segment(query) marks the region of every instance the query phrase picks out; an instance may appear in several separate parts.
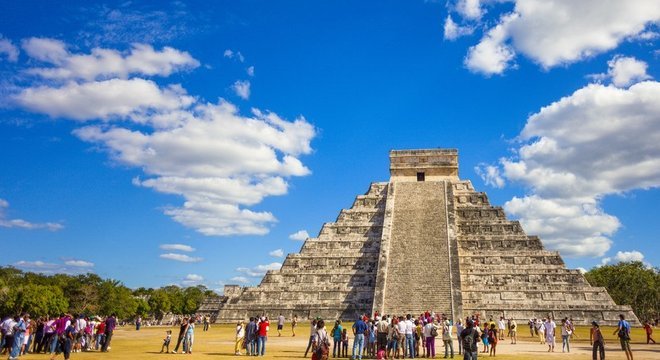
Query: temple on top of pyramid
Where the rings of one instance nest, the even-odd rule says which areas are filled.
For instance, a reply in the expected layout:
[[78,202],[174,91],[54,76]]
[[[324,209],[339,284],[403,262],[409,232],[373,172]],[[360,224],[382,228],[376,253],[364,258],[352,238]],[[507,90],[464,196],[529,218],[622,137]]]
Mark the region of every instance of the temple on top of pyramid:
[[567,269],[558,252],[545,250],[539,237],[526,234],[518,221],[508,220],[502,208],[490,204],[486,193],[475,191],[470,180],[461,180],[458,175],[458,151],[454,149],[424,149],[420,150],[391,150],[390,155],[390,181],[372,183],[366,194],[357,196],[350,207],[340,211],[336,221],[324,224],[317,236],[306,240],[299,253],[288,254],[280,270],[269,270],[257,287],[226,285],[223,299],[205,302],[199,311],[220,322],[233,321],[256,315],[296,317],[302,319],[320,316],[327,319],[354,319],[361,314],[418,314],[431,310],[456,319],[477,314],[484,318],[503,316],[521,321],[552,316],[557,319],[571,316],[576,324],[588,324],[593,320],[614,325],[621,313],[634,324],[640,323],[629,306],[616,305],[604,287],[591,287],[579,270]]

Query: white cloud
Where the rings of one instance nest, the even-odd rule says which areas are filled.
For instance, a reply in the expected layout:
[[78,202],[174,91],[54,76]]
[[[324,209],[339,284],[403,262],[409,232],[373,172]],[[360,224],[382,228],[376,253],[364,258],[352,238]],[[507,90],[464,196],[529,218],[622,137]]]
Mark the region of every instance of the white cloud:
[[309,235],[307,231],[305,230],[300,230],[290,235],[289,236],[290,240],[305,241],[308,237],[309,239]]
[[511,47],[505,43],[507,36],[508,25],[518,17],[516,14],[511,14],[503,18],[502,22],[488,31],[477,45],[470,47],[464,61],[465,66],[471,71],[481,73],[488,76],[494,74],[501,74],[505,69],[509,67],[515,55],[515,53]]
[[[487,74],[500,74],[509,67],[516,52],[523,54],[547,69],[560,65],[572,63],[614,49],[625,39],[639,37],[647,32],[648,25],[660,22],[660,2],[653,0],[622,1],[616,0],[543,0],[516,0],[514,10],[510,13],[501,14],[499,22],[485,31],[485,35],[477,45],[470,48],[465,64],[470,70]],[[466,20],[480,19],[483,10],[478,1],[461,1],[456,10]]]
[[233,52],[231,49],[227,49],[223,52],[223,56],[228,58],[232,58],[234,53]]
[[480,164],[475,168],[475,172],[484,180],[485,184],[498,188],[502,188],[505,184],[505,179],[501,176],[499,167],[491,165],[484,164]]
[[458,38],[463,36],[472,34],[474,30],[471,26],[461,26],[454,22],[450,15],[448,15],[445,21],[444,28],[444,38],[447,40],[454,40]]
[[50,231],[59,231],[65,227],[60,223],[51,222],[41,223],[36,223],[28,221],[21,219],[8,219],[6,212],[9,207],[9,203],[5,200],[0,198],[0,227],[9,228],[17,228],[30,230],[39,229],[46,229]]
[[192,246],[183,244],[163,244],[158,247],[163,250],[180,251],[189,252],[193,252],[196,250]]
[[[186,95],[182,88],[175,86],[162,89],[153,81],[136,78],[127,80],[121,79],[114,79],[90,82],[80,84],[72,82],[60,87],[54,87],[42,86],[27,88],[14,96],[15,101],[22,107],[31,111],[47,114],[52,117],[61,117],[81,121],[96,119],[110,120],[116,118],[126,118],[130,117],[138,122],[149,122],[159,118],[146,114],[161,113],[166,113],[189,106],[195,100],[191,97]],[[159,124],[164,121],[159,121],[158,125],[163,126],[171,124]],[[171,122],[177,122],[181,119],[175,118]]]
[[73,54],[66,50],[66,46],[63,42],[53,39],[31,38],[23,41],[23,47],[29,55],[35,59],[54,65],[50,67],[32,68],[27,72],[49,79],[70,80],[80,79],[89,81],[117,77],[125,79],[132,74],[151,76],[157,75],[168,76],[174,72],[198,67],[200,63],[187,52],[178,50],[170,47],[164,47],[161,51],[154,50],[153,46],[142,44],[133,44],[129,52],[125,54],[113,49],[96,48],[92,49],[90,54]]
[[246,69],[246,73],[250,76],[251,76],[251,77],[255,75],[255,70],[254,66],[250,66]]
[[626,87],[634,83],[652,78],[647,73],[647,69],[648,65],[643,61],[638,60],[633,57],[626,57],[618,55],[608,62],[609,69],[607,73],[601,74],[591,75],[591,77],[597,80],[610,79],[612,84],[618,87]]
[[0,34],[0,55],[4,54],[9,62],[15,62],[18,60],[19,50],[10,40],[5,38]]
[[192,263],[197,262],[201,262],[203,259],[200,257],[192,257],[188,255],[185,254],[171,253],[160,254],[160,258],[182,262]]
[[249,99],[250,93],[251,83],[247,80],[243,81],[239,80],[232,85],[232,88],[236,94],[240,97],[245,100]]
[[243,284],[247,284],[251,282],[251,280],[243,276],[235,276],[237,277],[233,277],[229,280],[231,281]]
[[[143,74],[159,73],[165,76],[182,64],[191,63],[187,54],[168,47],[159,52],[150,48],[144,49],[136,45],[128,54],[113,53],[119,62],[130,63],[119,70],[105,69],[102,73],[95,70],[89,73],[116,78],[87,80],[93,75],[79,76],[63,85],[37,85],[25,88],[12,95],[15,104],[27,110],[64,118],[93,123],[73,131],[76,136],[108,152],[111,159],[119,164],[142,169],[145,175],[133,179],[133,184],[164,193],[179,195],[183,198],[183,204],[165,206],[163,211],[176,221],[205,235],[216,236],[250,234],[266,234],[277,218],[268,211],[253,211],[244,207],[258,204],[267,196],[287,194],[289,177],[309,175],[310,171],[300,160],[300,156],[311,153],[310,143],[317,131],[302,117],[290,121],[280,118],[277,114],[253,109],[251,115],[241,115],[235,106],[221,99],[216,103],[206,103],[189,95],[180,85],[160,86],[154,81],[140,78],[122,79],[116,77],[134,73]],[[52,64],[54,72],[67,71],[70,59],[80,55],[72,55],[63,42],[51,39],[33,39],[24,41],[24,47],[31,57]],[[110,56],[92,54],[90,63]],[[164,254],[168,257],[184,261],[180,254]],[[238,52],[232,52],[228,56],[242,58]],[[182,55],[180,63],[171,59]],[[149,64],[154,65],[153,71],[149,70]],[[139,63],[133,56],[143,60]]]
[[188,274],[180,283],[184,286],[196,286],[201,284],[204,280],[205,279],[201,276],[196,274]]
[[628,262],[635,261],[639,261],[644,262],[644,255],[638,251],[634,250],[632,251],[618,251],[614,257],[606,257],[601,260],[601,265],[606,265],[610,263]]
[[248,276],[253,277],[259,277],[265,275],[267,271],[274,270],[279,270],[283,264],[276,262],[264,265],[258,265],[252,268],[242,267],[237,268],[236,271],[243,273]]
[[242,63],[246,60],[245,59],[241,52],[237,51],[234,51],[230,49],[226,49],[223,53],[223,56],[230,59],[235,59],[240,62]]
[[95,264],[94,263],[82,260],[78,260],[72,259],[64,262],[65,265],[77,267],[94,267]]
[[511,182],[518,182],[528,187],[531,194],[522,198],[515,197],[504,205],[506,211],[520,219],[528,233],[539,234],[549,248],[561,251],[565,256],[602,256],[610,249],[612,242],[610,237],[622,226],[617,218],[604,212],[600,205],[604,197],[633,190],[660,187],[660,101],[660,82],[644,81],[625,89],[597,84],[591,84],[547,106],[530,116],[518,139],[521,143],[514,157],[500,160],[502,176]]
[[583,274],[587,273],[587,270],[586,269],[582,267],[578,267],[577,270],[579,270],[581,274]]
[[270,256],[280,258],[284,256],[284,253],[282,249],[277,249],[270,252],[269,253]]
[[464,17],[473,20],[477,20],[481,18],[484,13],[484,11],[481,6],[481,0],[458,0],[456,7],[456,11]]

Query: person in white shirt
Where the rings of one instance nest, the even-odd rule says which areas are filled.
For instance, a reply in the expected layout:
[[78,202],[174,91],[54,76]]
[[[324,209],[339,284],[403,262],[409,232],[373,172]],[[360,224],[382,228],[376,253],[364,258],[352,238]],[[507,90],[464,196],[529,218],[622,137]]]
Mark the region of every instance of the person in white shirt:
[[497,323],[499,332],[499,340],[504,340],[505,338],[506,321],[505,321],[503,316],[501,316]]
[[562,352],[569,352],[570,354],[570,337],[572,333],[571,326],[567,319],[562,319],[561,331],[562,337]]
[[423,333],[426,343],[426,357],[435,357],[435,338],[433,335],[433,330],[437,331],[437,326],[432,322],[430,322],[425,325],[423,329]]
[[455,357],[454,356],[453,341],[452,330],[452,326],[449,320],[445,320],[442,331],[444,345],[445,351],[445,356],[443,357],[447,358],[450,351],[451,358]]
[[[408,352],[410,358],[415,358],[415,350],[414,337],[413,333],[415,326],[411,319],[411,314],[407,314],[406,319],[403,323],[405,324],[405,341],[406,345],[405,348],[407,348]],[[404,352],[404,358],[405,356],[405,350]]]
[[399,318],[398,328],[398,332],[399,336],[398,338],[399,348],[397,351],[397,356],[399,349],[402,349],[401,350],[404,358],[407,351],[407,344],[405,332],[406,332],[406,324],[404,319],[401,315]]
[[555,342],[555,331],[556,325],[552,318],[548,318],[544,324],[545,340],[548,346],[549,346],[548,351],[549,352],[554,352]]
[[235,349],[235,355],[241,355],[240,349],[244,346],[242,346],[245,334],[245,329],[244,322],[240,320],[237,324],[236,328]]

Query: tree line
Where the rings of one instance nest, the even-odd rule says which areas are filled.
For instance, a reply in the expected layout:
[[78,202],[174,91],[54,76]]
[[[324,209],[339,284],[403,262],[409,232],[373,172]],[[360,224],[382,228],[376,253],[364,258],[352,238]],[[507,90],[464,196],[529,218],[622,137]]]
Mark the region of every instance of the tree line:
[[593,268],[585,274],[587,281],[593,286],[605,287],[613,300],[620,305],[630,305],[640,321],[656,319],[660,316],[660,269],[648,266],[639,261],[632,262],[621,262],[616,264],[597,267]]
[[145,317],[152,317],[160,321],[166,313],[183,314],[194,314],[206,297],[218,296],[213,292],[202,285],[183,288],[175,285],[158,288],[146,288],[130,289],[118,280],[104,279],[93,273],[74,275],[61,274],[47,275],[22,271],[12,267],[0,267],[0,313],[2,317],[28,312],[34,317],[58,315],[64,313],[106,316],[115,313],[119,319],[128,319],[138,315]]

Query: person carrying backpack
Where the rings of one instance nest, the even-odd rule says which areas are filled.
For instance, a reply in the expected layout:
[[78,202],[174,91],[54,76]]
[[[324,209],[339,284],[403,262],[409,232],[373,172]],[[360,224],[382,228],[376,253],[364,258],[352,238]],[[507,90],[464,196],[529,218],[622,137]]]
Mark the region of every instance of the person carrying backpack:
[[478,348],[479,336],[478,332],[474,327],[474,323],[472,320],[468,320],[466,324],[467,326],[461,333],[461,346],[463,350],[464,354],[464,360],[477,360],[478,352]]

